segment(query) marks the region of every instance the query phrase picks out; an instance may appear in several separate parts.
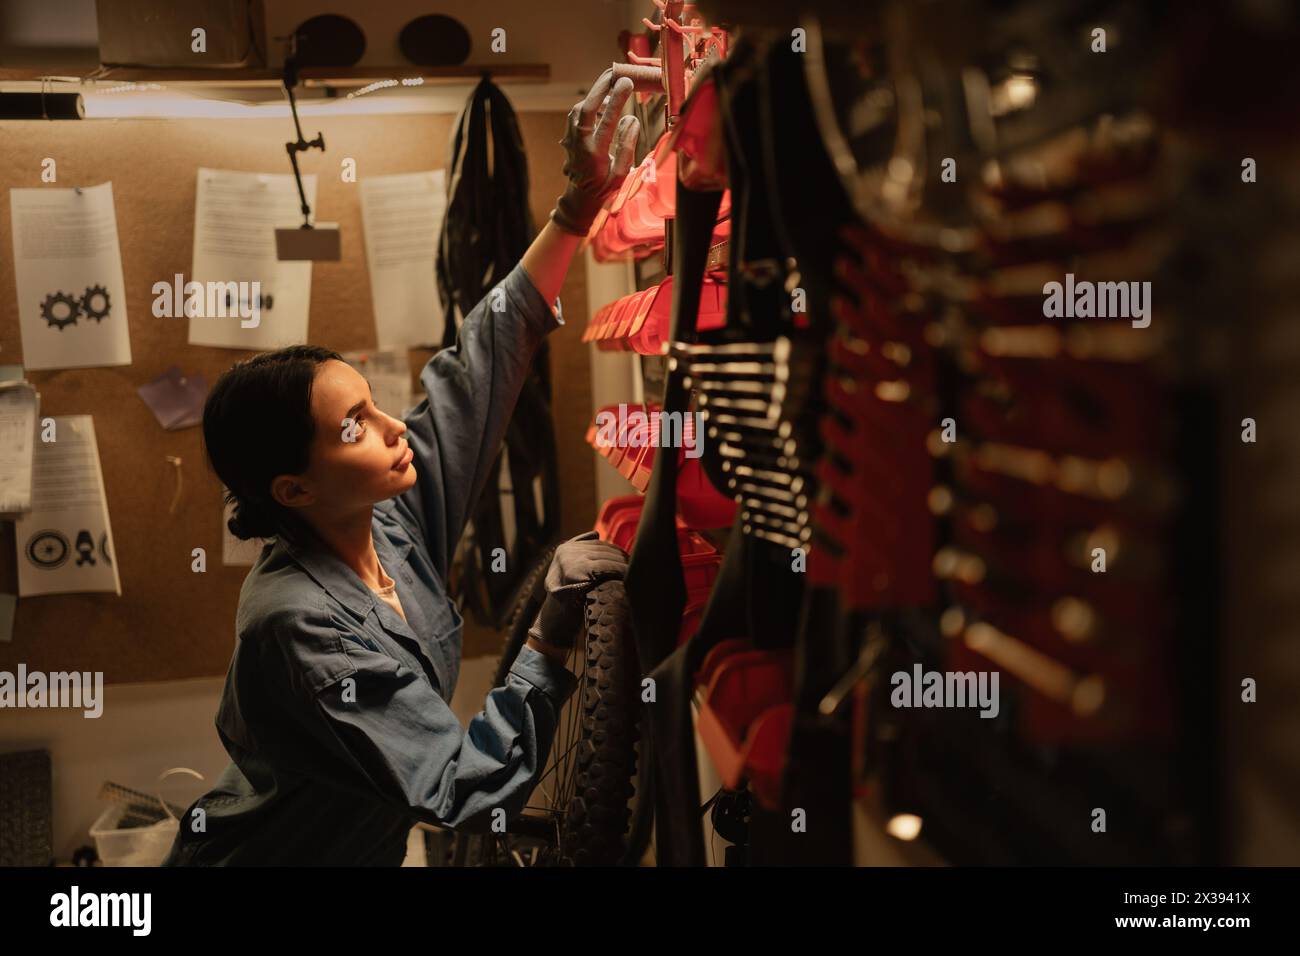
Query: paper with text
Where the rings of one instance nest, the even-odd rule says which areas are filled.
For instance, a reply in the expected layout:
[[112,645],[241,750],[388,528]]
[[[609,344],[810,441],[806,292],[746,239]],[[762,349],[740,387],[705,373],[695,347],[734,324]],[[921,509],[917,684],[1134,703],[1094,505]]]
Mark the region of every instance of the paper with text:
[[[191,282],[196,283],[196,296],[185,290],[184,315],[189,317],[189,344],[234,348],[269,350],[307,342],[312,262],[280,262],[276,257],[274,229],[302,225],[300,201],[293,175],[214,170],[200,167],[198,173]],[[316,176],[303,175],[303,186],[309,205],[315,206]],[[201,301],[205,304],[201,315],[194,304]]]
[[81,188],[27,188],[10,190],[15,273],[24,366],[34,370],[130,365],[131,356],[122,265],[111,181],[96,186]]
[[16,521],[20,596],[82,592],[121,592],[121,588],[93,419],[90,415],[55,416],[54,442],[36,441],[35,452],[32,511]]
[[436,249],[446,207],[445,170],[364,178],[360,183],[364,236],[379,349],[442,344],[444,318],[435,282]]
[[39,410],[39,395],[28,382],[20,381],[0,383],[0,448],[5,451],[0,457],[0,516],[13,516],[30,510],[31,506],[34,448]]

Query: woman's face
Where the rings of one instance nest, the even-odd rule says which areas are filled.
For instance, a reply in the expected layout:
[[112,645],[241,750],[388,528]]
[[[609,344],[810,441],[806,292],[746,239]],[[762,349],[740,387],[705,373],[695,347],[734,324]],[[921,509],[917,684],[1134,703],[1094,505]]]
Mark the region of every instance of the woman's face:
[[384,413],[372,401],[370,388],[364,377],[343,361],[327,360],[318,367],[312,389],[312,410],[316,426],[309,467],[296,481],[304,495],[295,502],[322,516],[346,514],[398,495],[416,484],[416,467],[404,436],[407,430],[405,423]]

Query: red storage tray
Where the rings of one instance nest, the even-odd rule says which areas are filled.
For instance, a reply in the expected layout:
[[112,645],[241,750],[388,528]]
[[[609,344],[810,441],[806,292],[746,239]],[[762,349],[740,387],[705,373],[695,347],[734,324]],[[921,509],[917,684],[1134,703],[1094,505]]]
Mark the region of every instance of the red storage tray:
[[697,684],[704,687],[698,717],[698,732],[725,785],[735,790],[747,778],[759,802],[771,809],[779,804],[780,786],[793,711],[793,650],[754,650],[747,640],[723,641],[708,654],[697,675]]

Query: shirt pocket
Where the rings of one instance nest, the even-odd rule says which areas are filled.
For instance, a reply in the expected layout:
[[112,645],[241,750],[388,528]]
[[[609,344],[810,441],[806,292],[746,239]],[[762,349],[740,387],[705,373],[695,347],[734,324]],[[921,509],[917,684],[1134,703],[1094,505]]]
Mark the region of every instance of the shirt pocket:
[[440,595],[436,601],[433,613],[434,625],[430,640],[434,652],[439,656],[442,668],[447,677],[444,700],[450,701],[458,680],[463,648],[463,618],[453,601],[444,595]]
[[[347,612],[331,608],[332,622],[338,632],[339,652],[354,673],[357,668],[357,660],[364,656],[366,669],[373,672],[385,671],[388,676],[398,677],[407,668],[395,655],[377,626],[372,628],[367,621],[357,621]],[[382,663],[376,658],[360,653],[368,651],[385,659]]]
[[314,631],[305,639],[296,641],[290,652],[294,671],[293,678],[301,684],[300,689],[313,697],[326,687],[356,673],[356,667],[345,652],[345,642],[341,634],[337,630],[329,632]]

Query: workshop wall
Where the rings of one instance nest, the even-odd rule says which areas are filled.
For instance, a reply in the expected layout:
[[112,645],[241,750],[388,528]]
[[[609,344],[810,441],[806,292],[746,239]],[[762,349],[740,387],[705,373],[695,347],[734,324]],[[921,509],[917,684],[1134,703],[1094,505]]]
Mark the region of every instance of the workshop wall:
[[[71,594],[20,599],[11,643],[0,643],[0,668],[102,671],[108,684],[225,675],[234,641],[233,621],[241,583],[249,569],[221,565],[221,486],[204,461],[200,427],[167,433],[134,391],[172,365],[214,381],[226,368],[252,352],[187,345],[187,320],[152,316],[152,284],[191,271],[197,167],[289,173],[284,144],[293,131],[288,118],[230,120],[127,119],[61,123],[7,123],[0,127],[0,266],[0,363],[21,363],[8,189],[38,186],[42,158],[56,157],[59,188],[112,181],[124,272],[133,362],[130,366],[30,372],[28,376],[41,394],[41,416],[93,414],[123,594]],[[313,265],[309,341],[342,351],[377,347],[357,183],[342,183],[338,167],[344,156],[356,159],[358,178],[446,167],[453,113],[309,118],[310,136],[323,131],[328,152],[303,154],[302,169],[318,176],[316,217],[341,224],[343,260]],[[587,312],[584,269],[573,268],[562,294],[568,326],[550,338],[562,505],[561,531],[566,537],[583,531],[595,509],[595,479],[584,437],[591,409],[589,347],[579,340]],[[560,112],[520,112],[519,121],[529,160],[531,209],[540,225],[563,187]],[[0,525],[0,591],[16,592],[15,544],[12,524]],[[495,633],[466,624],[465,656],[493,653],[500,645]],[[167,513],[177,482],[168,454],[183,459],[183,491],[175,514]],[[191,550],[199,546],[207,551],[207,573],[191,572]],[[432,352],[413,349],[409,356],[414,377]]]

